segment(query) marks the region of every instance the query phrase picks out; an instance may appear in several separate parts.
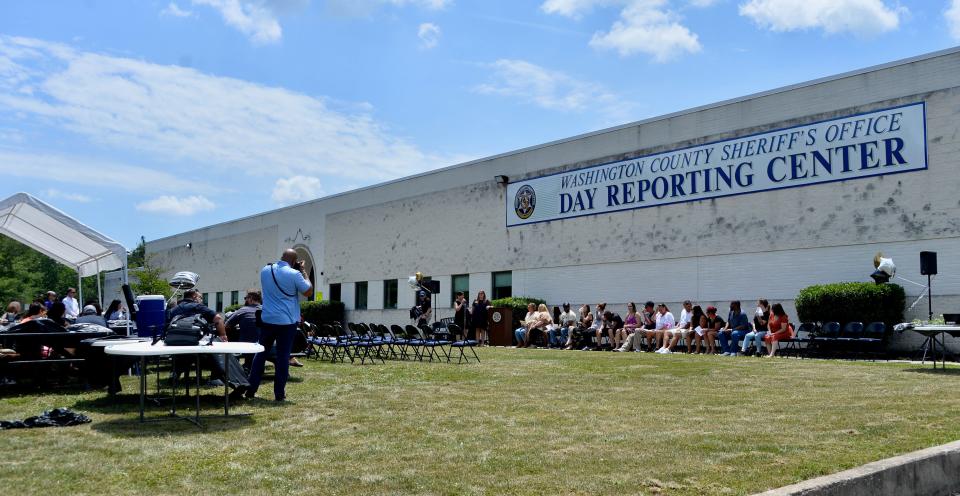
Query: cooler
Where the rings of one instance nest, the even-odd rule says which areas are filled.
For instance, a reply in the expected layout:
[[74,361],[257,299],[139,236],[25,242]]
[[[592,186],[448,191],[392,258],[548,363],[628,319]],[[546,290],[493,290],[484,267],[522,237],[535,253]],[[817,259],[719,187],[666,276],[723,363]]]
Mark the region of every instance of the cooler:
[[165,323],[166,298],[162,295],[145,295],[137,297],[138,311],[136,317],[137,331],[137,335],[141,337],[152,337],[154,333],[161,334]]

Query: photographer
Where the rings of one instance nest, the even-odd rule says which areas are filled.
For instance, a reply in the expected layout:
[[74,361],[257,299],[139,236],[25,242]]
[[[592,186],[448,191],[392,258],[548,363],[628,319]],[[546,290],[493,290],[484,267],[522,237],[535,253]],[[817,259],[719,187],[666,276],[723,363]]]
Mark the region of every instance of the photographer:
[[289,373],[289,359],[294,338],[300,318],[299,294],[309,298],[313,296],[313,289],[303,270],[303,262],[298,260],[296,251],[287,248],[283,253],[280,261],[268,264],[261,269],[260,275],[263,301],[260,328],[260,343],[266,350],[255,355],[250,375],[250,388],[246,394],[249,399],[254,397],[261,381],[268,352],[276,341],[276,354],[274,388],[275,401],[285,401],[285,387]]

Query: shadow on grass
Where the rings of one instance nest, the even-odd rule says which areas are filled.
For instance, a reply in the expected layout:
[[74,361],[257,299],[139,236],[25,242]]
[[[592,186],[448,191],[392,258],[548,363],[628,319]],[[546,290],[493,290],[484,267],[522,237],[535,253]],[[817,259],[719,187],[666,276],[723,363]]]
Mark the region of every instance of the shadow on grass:
[[960,376],[960,367],[955,366],[947,369],[938,368],[934,369],[931,365],[926,367],[904,369],[903,372],[936,375]]
[[[221,415],[200,415],[200,427],[184,419],[154,415],[147,415],[147,422],[140,422],[135,410],[129,418],[114,419],[92,424],[91,429],[106,434],[114,436],[132,438],[185,435],[195,435],[199,433],[216,433],[246,428],[256,425],[256,420],[250,415],[225,417]],[[184,417],[192,418],[191,412],[181,411],[180,414]]]

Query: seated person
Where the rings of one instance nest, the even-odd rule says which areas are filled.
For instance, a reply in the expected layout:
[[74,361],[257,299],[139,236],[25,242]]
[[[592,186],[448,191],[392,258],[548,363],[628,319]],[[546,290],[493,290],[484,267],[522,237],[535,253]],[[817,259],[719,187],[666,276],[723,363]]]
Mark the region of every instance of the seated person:
[[794,334],[794,329],[791,323],[781,304],[777,303],[772,306],[768,323],[768,332],[763,338],[769,351],[768,357],[775,356],[778,346],[779,341],[792,338]]
[[92,305],[85,305],[76,320],[76,324],[86,323],[99,325],[105,327],[107,326],[105,319],[97,313],[96,307]]
[[111,302],[106,310],[103,314],[104,319],[108,321],[122,320],[126,320],[126,315],[123,309],[121,301],[116,299]]
[[638,326],[639,320],[635,304],[631,301],[627,307],[627,313],[624,322],[623,328],[618,331],[617,332],[614,337],[613,350],[620,351],[621,346],[625,344],[629,336],[636,332]]
[[704,331],[704,337],[707,343],[707,354],[713,354],[717,353],[716,342],[718,334],[725,324],[724,320],[718,316],[716,307],[708,306],[705,315],[701,320],[701,326]]
[[602,318],[603,323],[601,327],[597,332],[597,349],[600,349],[601,338],[604,333],[607,335],[610,340],[609,342],[612,346],[613,341],[612,337],[621,330],[624,324],[623,320],[619,314],[611,311],[604,311]]
[[[653,301],[648,301],[644,303],[644,308],[640,315],[640,327],[637,332],[641,337],[647,341],[647,351],[650,352],[660,348],[660,344],[656,338],[656,315],[655,306]],[[640,346],[635,346],[636,350]]]
[[770,307],[767,299],[759,299],[755,314],[753,318],[754,330],[748,333],[744,336],[743,343],[741,350],[744,355],[748,354],[751,341],[753,341],[755,346],[755,355],[759,357],[763,346],[763,339],[768,330],[767,324],[770,314]]
[[553,319],[546,305],[541,303],[537,310],[536,321],[534,325],[529,328],[525,340],[525,344],[528,348],[533,342],[533,337],[532,333],[535,331],[542,333],[544,338],[545,345],[549,346],[549,338],[548,331],[553,325]]
[[29,305],[27,311],[24,316],[20,319],[20,323],[28,322],[35,319],[42,318],[46,317],[46,307],[43,302],[35,301]]
[[555,328],[548,331],[548,340],[551,347],[555,346],[559,347],[562,342],[569,344],[569,338],[576,326],[578,319],[577,315],[572,311],[569,303],[563,303],[562,307],[563,309],[558,318],[558,324]]
[[[210,324],[220,341],[227,342],[226,330],[222,316],[203,304],[201,294],[197,289],[186,290],[182,300],[174,307],[168,311],[167,319],[168,323],[178,316],[187,317],[199,315]],[[226,382],[235,389],[231,394],[232,398],[239,399],[250,385],[238,360],[233,354],[227,354],[226,359],[231,361],[229,368],[231,373]],[[215,375],[222,377],[227,364],[221,363],[224,355],[203,355]]]
[[665,303],[658,304],[658,313],[656,317],[656,326],[654,331],[656,340],[663,345],[655,353],[668,354],[672,353],[667,346],[668,340],[667,332],[676,327],[676,322],[674,317]]
[[6,311],[0,319],[0,325],[7,325],[15,323],[19,320],[19,315],[21,311],[21,303],[17,301],[13,301],[8,304]]
[[741,304],[739,300],[735,300],[730,302],[730,310],[726,324],[719,334],[721,348],[724,356],[735,356],[739,353],[737,346],[739,342],[746,334],[752,330],[750,322],[746,314],[741,309]]
[[[685,300],[682,305],[682,310],[680,315],[680,319],[676,327],[665,331],[665,346],[668,351],[672,352],[680,339],[688,334],[692,328],[692,312],[693,306],[691,300]],[[688,350],[691,348],[689,338],[686,343]]]
[[47,312],[46,317],[58,325],[65,328],[68,324],[65,316],[66,314],[66,307],[63,303],[58,301],[51,304]]
[[[236,341],[244,342],[259,343],[260,331],[256,321],[256,312],[262,308],[262,295],[259,290],[249,289],[244,297],[244,306],[233,312],[225,322],[225,329],[229,335],[236,333]],[[254,354],[244,354],[244,369],[249,370]]]
[[538,322],[538,314],[536,306],[533,302],[527,305],[527,313],[524,319],[520,322],[521,326],[514,331],[514,335],[517,343],[517,347],[524,347],[525,341],[528,334],[528,330]]
[[597,339],[595,347],[588,342],[584,343],[583,350],[588,350],[597,349],[600,344],[599,340],[596,336],[602,328],[603,322],[603,313],[605,312],[606,304],[605,302],[596,304],[596,309],[593,313],[591,323],[588,329],[588,335],[587,339]]
[[686,335],[687,351],[688,354],[699,353],[701,352],[702,343],[704,342],[705,332],[704,328],[702,326],[702,320],[705,315],[700,305],[693,306],[691,321],[692,328],[690,330]]
[[575,329],[573,329],[568,336],[568,340],[564,349],[569,350],[575,346],[579,347],[583,345],[584,339],[589,340],[589,337],[585,338],[586,330],[591,328],[593,323],[593,315],[589,305],[585,304],[579,308],[579,321]]

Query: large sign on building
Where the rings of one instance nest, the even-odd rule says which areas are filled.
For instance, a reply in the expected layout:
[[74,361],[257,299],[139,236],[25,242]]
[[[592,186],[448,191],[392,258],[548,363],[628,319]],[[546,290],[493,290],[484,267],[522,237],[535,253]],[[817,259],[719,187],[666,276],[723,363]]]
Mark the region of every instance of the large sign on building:
[[644,156],[518,181],[507,186],[506,225],[511,226],[670,204],[927,169],[925,107],[923,102],[843,117]]

